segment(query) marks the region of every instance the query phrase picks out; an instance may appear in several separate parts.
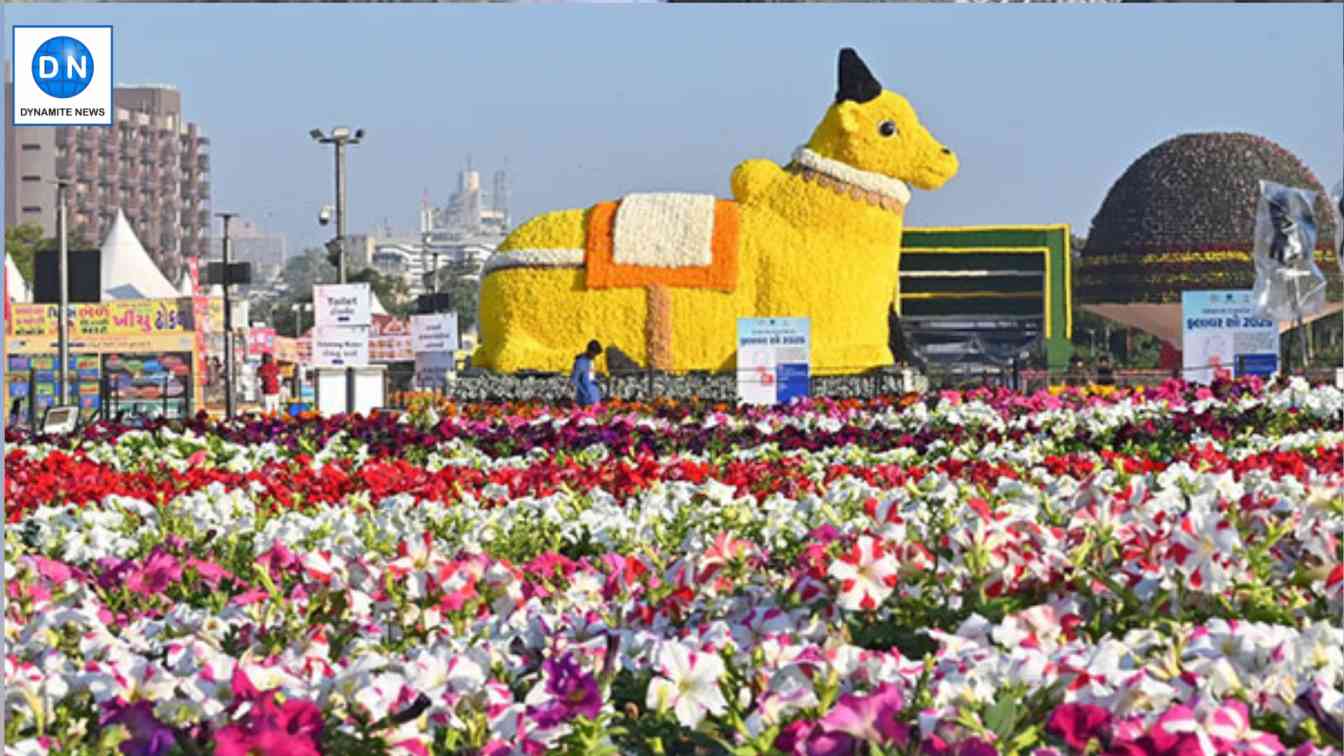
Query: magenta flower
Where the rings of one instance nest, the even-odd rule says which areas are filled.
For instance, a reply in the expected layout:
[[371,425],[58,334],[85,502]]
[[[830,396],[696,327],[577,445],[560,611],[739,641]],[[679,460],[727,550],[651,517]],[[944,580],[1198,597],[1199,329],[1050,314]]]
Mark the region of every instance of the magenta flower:
[[103,557],[96,561],[97,568],[93,573],[96,577],[97,583],[100,588],[107,590],[114,589],[125,583],[126,576],[134,570],[136,564],[131,560],[124,560],[113,557]]
[[213,589],[218,587],[219,583],[226,578],[233,579],[233,575],[221,566],[213,562],[192,558],[188,561],[188,566],[195,569],[202,580]]
[[278,579],[287,571],[301,565],[300,560],[277,538],[273,544],[272,548],[257,557],[256,563],[268,568],[272,577]]
[[905,746],[909,741],[910,728],[897,720],[903,707],[903,698],[899,688],[892,684],[884,684],[868,696],[844,695],[832,709],[818,722],[822,729],[831,733],[842,733],[872,744]]
[[842,733],[825,732],[818,722],[799,720],[784,727],[773,744],[778,751],[795,756],[850,756],[855,753],[858,743],[852,736]]
[[178,742],[173,729],[157,720],[153,713],[153,703],[143,700],[127,706],[119,702],[108,704],[101,719],[101,726],[106,727],[118,725],[125,726],[131,737],[119,745],[123,756],[166,756]]
[[1088,704],[1070,703],[1057,706],[1050,716],[1047,725],[1047,732],[1063,739],[1070,748],[1080,752],[1086,749],[1088,742],[1102,734],[1110,724],[1110,714],[1100,707]]
[[572,653],[567,653],[559,659],[548,659],[542,664],[546,678],[545,691],[552,697],[550,702],[530,712],[533,719],[540,727],[549,728],[579,716],[595,719],[599,715],[602,705],[602,700],[594,677],[582,669],[574,659]]
[[249,710],[246,720],[222,729],[215,736],[215,756],[249,756],[254,753],[271,754],[290,754],[294,756],[320,756],[319,744],[323,723],[321,712],[314,703],[299,699],[288,699],[282,707],[275,703],[275,697],[271,695],[261,699]]
[[134,571],[126,578],[125,585],[131,592],[148,596],[161,593],[171,584],[180,580],[182,576],[182,568],[178,559],[165,551],[156,548],[145,561],[139,570]]
[[58,584],[80,575],[77,571],[62,562],[38,555],[33,558],[38,574],[50,581]]
[[958,756],[998,756],[999,752],[995,746],[985,740],[977,738],[972,738],[959,744],[956,752]]

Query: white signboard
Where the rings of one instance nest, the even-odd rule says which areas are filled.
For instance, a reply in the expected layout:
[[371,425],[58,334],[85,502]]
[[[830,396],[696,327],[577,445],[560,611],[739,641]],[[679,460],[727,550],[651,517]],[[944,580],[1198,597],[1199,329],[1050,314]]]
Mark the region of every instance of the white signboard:
[[1225,290],[1221,291],[1188,291],[1182,293],[1182,345],[1184,376],[1187,381],[1211,383],[1217,372],[1268,375],[1276,371],[1279,352],[1279,328],[1274,321],[1256,316],[1251,290]]
[[440,313],[438,314],[412,315],[411,322],[412,350],[417,353],[428,352],[454,352],[459,350],[457,313]]
[[415,352],[415,371],[416,383],[419,387],[428,389],[445,388],[450,374],[456,370],[456,356],[454,352]]
[[369,326],[371,322],[371,294],[369,284],[364,283],[324,285],[314,287],[315,327],[332,326]]
[[737,382],[739,402],[751,404],[769,404],[786,403],[794,398],[808,396],[810,392],[810,318],[738,318]]
[[313,355],[314,365],[320,367],[361,367],[369,365],[369,340],[367,327],[332,326],[320,326],[314,329],[313,340]]

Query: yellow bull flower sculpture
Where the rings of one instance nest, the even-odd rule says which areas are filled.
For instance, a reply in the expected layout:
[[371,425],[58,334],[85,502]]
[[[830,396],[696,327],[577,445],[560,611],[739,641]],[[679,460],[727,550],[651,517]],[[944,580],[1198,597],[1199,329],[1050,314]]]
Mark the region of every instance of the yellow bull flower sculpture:
[[518,227],[487,262],[481,285],[479,346],[473,362],[496,371],[567,370],[574,354],[593,337],[616,347],[641,364],[665,370],[732,370],[735,358],[737,317],[811,317],[813,372],[852,372],[890,364],[887,314],[897,287],[904,209],[910,198],[909,184],[928,191],[941,187],[958,169],[957,157],[929,134],[905,98],[883,89],[852,49],[840,51],[838,95],[808,142],[784,168],[766,160],[747,160],[736,167],[730,180],[735,200],[683,194],[628,195],[619,202],[542,214]]

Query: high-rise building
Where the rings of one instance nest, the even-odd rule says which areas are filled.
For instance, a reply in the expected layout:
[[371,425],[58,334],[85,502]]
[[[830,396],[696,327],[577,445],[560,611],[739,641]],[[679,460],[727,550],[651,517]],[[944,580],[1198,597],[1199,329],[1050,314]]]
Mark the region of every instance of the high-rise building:
[[115,87],[115,125],[111,127],[12,127],[13,81],[9,62],[5,66],[5,226],[38,223],[49,237],[56,233],[55,179],[69,180],[68,219],[71,232],[83,232],[88,243],[99,244],[121,208],[152,258],[169,280],[178,281],[186,258],[206,256],[210,215],[208,140],[197,125],[183,119],[181,94],[173,86],[156,84]]
[[509,180],[506,171],[497,171],[493,177],[492,191],[487,193],[481,188],[481,175],[468,165],[467,169],[459,172],[458,190],[451,197],[447,206],[442,208],[430,207],[427,197],[421,213],[421,234],[430,234],[437,240],[447,240],[479,235],[507,235],[510,221],[508,208],[509,194]]
[[[253,266],[253,280],[256,285],[268,282],[280,273],[288,259],[287,238],[283,233],[268,231],[262,228],[254,220],[238,217],[232,220],[230,226],[230,259],[236,262],[250,262]],[[222,260],[222,226],[217,221],[214,236],[209,239],[209,260]]]

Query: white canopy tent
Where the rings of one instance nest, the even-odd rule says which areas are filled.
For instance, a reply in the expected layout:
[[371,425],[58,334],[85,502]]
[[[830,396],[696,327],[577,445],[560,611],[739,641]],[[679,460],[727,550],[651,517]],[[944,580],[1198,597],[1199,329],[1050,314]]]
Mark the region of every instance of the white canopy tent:
[[173,298],[179,296],[179,291],[161,272],[140,243],[123,212],[119,208],[116,217],[101,247],[101,265],[100,288],[104,300],[158,298]]
[[6,253],[4,270],[5,280],[5,290],[10,301],[17,303],[30,303],[32,297],[30,289],[11,256]]

